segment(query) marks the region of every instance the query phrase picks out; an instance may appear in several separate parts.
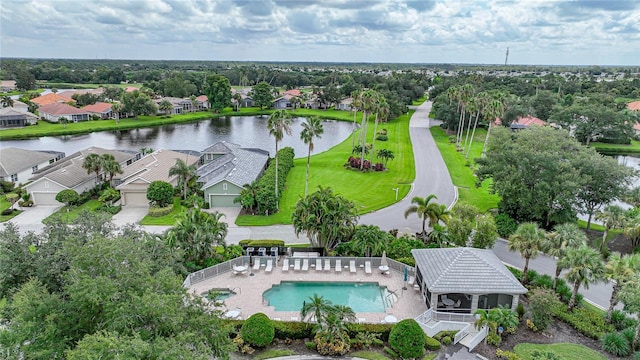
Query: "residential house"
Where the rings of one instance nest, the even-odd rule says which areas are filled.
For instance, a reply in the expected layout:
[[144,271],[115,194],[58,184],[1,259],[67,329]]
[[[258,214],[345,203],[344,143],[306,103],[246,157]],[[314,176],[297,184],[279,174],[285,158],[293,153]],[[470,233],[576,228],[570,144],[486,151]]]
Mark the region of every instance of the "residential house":
[[135,151],[119,150],[110,150],[97,147],[92,147],[80,151],[68,156],[63,159],[35,172],[31,182],[24,189],[31,194],[31,199],[37,205],[61,205],[55,199],[56,195],[63,190],[70,189],[75,190],[78,194],[91,189],[97,185],[99,181],[96,177],[96,174],[88,171],[82,167],[85,157],[92,153],[100,155],[107,154],[113,155],[116,161],[120,163],[123,168],[139,159],[141,155]]
[[112,103],[98,102],[97,103],[85,106],[81,109],[87,112],[91,115],[95,115],[100,117],[102,119],[107,119],[116,118],[112,110]]
[[632,111],[640,111],[640,100],[638,101],[631,102],[627,104],[627,108]]
[[77,102],[70,97],[61,96],[60,94],[50,93],[48,94],[31,99],[31,101],[39,106],[41,106],[58,103],[73,103]]
[[14,100],[13,103],[12,107],[15,109],[19,109],[21,110],[28,111],[29,107],[26,103],[16,100]]
[[180,152],[161,149],[147,155],[123,169],[123,174],[119,174],[114,180],[116,185],[116,189],[120,191],[122,205],[131,207],[138,206],[149,206],[149,202],[146,195],[149,184],[154,181],[164,181],[176,187],[180,178],[174,175],[169,177],[169,170],[176,164],[176,160],[180,159],[189,165],[198,164],[200,157],[200,152]]
[[425,302],[429,308],[438,311],[474,314],[477,309],[491,309],[500,306],[507,306],[515,311],[518,305],[519,295],[524,294],[528,291],[514,276],[491,250],[462,247],[455,248],[415,249],[411,251],[416,263],[415,287],[422,295]]
[[299,89],[291,89],[286,91],[281,95],[287,95],[291,96],[300,97],[302,93]]
[[15,91],[16,89],[16,81],[14,80],[2,80],[0,83],[0,92],[8,92]]
[[100,95],[104,92],[104,88],[99,88],[95,89],[83,89],[69,90],[58,93],[58,95],[64,97],[69,98],[73,98],[74,95],[81,95],[85,94]]
[[11,147],[7,148],[0,148],[0,181],[14,182],[18,185],[26,183],[33,173],[65,157],[64,152],[36,151],[28,150]]
[[168,101],[172,104],[173,108],[169,113],[169,115],[173,115],[185,113],[194,111],[193,103],[192,103],[191,99],[187,98],[183,99],[184,98],[168,97],[164,97],[154,100],[154,101],[158,107],[158,114],[165,114],[165,111],[159,109],[159,104],[164,101]]
[[225,142],[219,142],[202,151],[202,159],[203,165],[197,169],[198,183],[202,184],[201,188],[204,192],[205,201],[212,207],[237,207],[241,205],[233,201],[239,196],[245,185],[250,184],[260,177],[266,168],[269,160],[269,154],[266,150],[251,148],[243,148],[236,144]]
[[44,105],[40,106],[38,110],[41,118],[50,122],[59,122],[60,118],[64,117],[70,122],[86,121],[90,119],[90,115],[88,111],[77,108],[64,103],[51,103],[53,104]]
[[353,99],[350,97],[340,101],[340,102],[337,107],[337,110],[350,111],[352,110],[352,107]]
[[1,109],[0,110],[0,129],[8,128],[23,127],[29,125],[33,125],[37,124],[37,116],[21,108],[11,107],[6,107]]
[[[517,130],[524,129],[528,128],[532,126],[545,126],[548,124],[542,120],[531,115],[521,116],[516,119],[518,120],[513,121],[509,126],[511,130]],[[499,126],[502,125],[501,119],[496,119],[495,124]]]
[[201,95],[195,98],[198,103],[198,110],[201,111],[206,110],[210,108],[210,105],[208,101],[208,97],[205,95]]
[[293,105],[290,101],[293,96],[291,95],[284,95],[274,100],[272,106],[276,109],[292,109]]

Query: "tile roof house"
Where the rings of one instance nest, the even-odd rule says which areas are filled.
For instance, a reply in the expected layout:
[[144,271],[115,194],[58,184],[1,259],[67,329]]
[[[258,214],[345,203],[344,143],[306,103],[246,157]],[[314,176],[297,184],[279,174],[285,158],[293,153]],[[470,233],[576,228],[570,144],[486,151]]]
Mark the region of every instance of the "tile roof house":
[[199,109],[197,110],[205,110],[211,107],[208,101],[208,97],[205,95],[201,95],[195,98],[197,100],[199,104]]
[[338,103],[337,108],[337,110],[350,111],[352,110],[352,106],[353,100],[350,96],[349,98],[344,99]]
[[60,94],[50,93],[48,94],[31,99],[31,101],[39,106],[47,105],[57,103],[73,103],[77,102],[70,97],[61,96]]
[[512,310],[516,310],[519,295],[527,292],[526,288],[520,283],[492,251],[488,250],[464,247],[456,248],[422,249],[411,250],[416,264],[416,286],[422,293],[427,305],[437,311],[445,311],[474,314],[477,309],[489,309],[502,305],[508,305]]
[[269,160],[269,154],[266,150],[251,148],[243,148],[236,144],[225,142],[219,142],[202,151],[201,160],[204,164],[196,170],[196,174],[204,192],[205,200],[212,207],[240,207],[234,201],[246,184],[250,184],[263,174]]
[[33,173],[61,159],[66,155],[62,152],[44,151],[35,151],[16,148],[12,147],[0,148],[0,181],[4,181],[13,182],[17,184],[22,184],[26,183]]
[[114,117],[112,109],[112,103],[98,102],[97,103],[85,106],[80,109],[87,112],[91,115],[96,115],[103,119],[109,119]]
[[164,114],[165,112],[159,109],[159,104],[166,100],[172,104],[173,108],[169,114],[175,115],[194,111],[192,100],[187,98],[163,97],[155,100],[154,101],[158,107],[158,114]]
[[291,102],[290,100],[295,96],[286,94],[278,98],[273,101],[273,108],[280,109],[290,109],[293,107]]
[[169,170],[176,164],[176,160],[180,159],[189,165],[197,164],[200,158],[200,154],[191,152],[180,152],[161,149],[147,155],[123,169],[123,174],[119,174],[114,178],[117,190],[120,190],[122,205],[127,206],[149,206],[149,202],[146,197],[147,189],[150,183],[154,181],[165,181],[176,187],[179,180],[177,176],[169,176]]
[[66,118],[68,121],[72,122],[85,121],[89,120],[90,116],[88,111],[77,108],[64,103],[54,103],[50,104],[41,106],[38,110],[41,117],[46,120],[50,122],[59,122],[62,117]]
[[34,114],[29,112],[25,109],[18,107],[7,107],[0,109],[0,129],[4,128],[8,128],[23,127],[29,125],[33,125],[37,124],[37,116]]
[[98,183],[95,173],[89,173],[82,166],[85,157],[91,153],[100,155],[105,154],[110,154],[120,163],[123,168],[139,159],[140,155],[136,151],[120,150],[110,150],[97,147],[91,147],[72,154],[57,162],[35,172],[31,182],[24,189],[32,195],[31,199],[37,205],[61,205],[54,199],[58,192],[67,189],[73,189],[79,194],[95,187]]
[[[548,124],[542,120],[531,115],[526,116],[521,116],[511,123],[510,128],[512,130],[516,130],[528,128],[531,126],[545,126]],[[496,125],[502,125],[502,121],[498,118],[495,122]]]
[[286,91],[281,95],[288,95],[297,97],[301,96],[302,92],[298,89],[291,89]]
[[14,80],[2,80],[0,83],[0,92],[10,92],[16,90],[16,81]]
[[58,93],[58,95],[69,98],[72,98],[74,94],[75,95],[81,95],[85,94],[100,95],[104,92],[104,88],[98,88],[96,89],[83,89],[69,90]]
[[627,104],[627,108],[632,111],[640,111],[640,100],[638,101],[631,102]]

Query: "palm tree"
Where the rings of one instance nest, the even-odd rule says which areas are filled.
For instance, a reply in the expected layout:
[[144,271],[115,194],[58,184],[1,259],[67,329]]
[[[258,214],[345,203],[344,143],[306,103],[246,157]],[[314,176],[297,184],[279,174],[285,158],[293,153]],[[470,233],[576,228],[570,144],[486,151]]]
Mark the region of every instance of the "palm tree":
[[281,142],[285,134],[291,135],[292,131],[291,126],[291,120],[288,112],[284,110],[275,110],[269,117],[267,122],[267,126],[271,135],[275,137],[275,147],[276,151],[275,158],[276,163],[275,180],[275,186],[276,208],[278,208],[278,146],[279,142]]
[[444,205],[430,202],[438,197],[434,194],[429,194],[426,198],[414,197],[411,202],[413,204],[406,209],[404,215],[405,219],[410,215],[416,213],[422,220],[422,233],[425,233],[427,219],[429,222],[429,226],[432,227],[441,220],[448,220],[449,213]]
[[532,82],[535,87],[536,91],[536,97],[539,93],[539,88],[542,86],[543,82],[542,78],[538,77],[537,77],[533,79]]
[[364,166],[367,134],[368,113],[373,113],[375,110],[375,104],[377,103],[379,95],[375,90],[366,90],[361,96],[361,106],[363,113],[363,117],[361,121],[361,126],[360,143],[361,147],[362,145],[360,170],[363,170]]
[[238,112],[242,105],[242,95],[239,93],[237,92],[232,95],[232,99],[234,100],[236,107],[236,112],[237,110]]
[[475,119],[471,136],[470,142],[467,150],[465,156],[468,159],[472,146],[475,135],[480,114],[484,109],[489,99],[487,92],[480,92],[474,99],[474,103],[476,112],[475,115]]
[[[576,223],[566,223],[564,224],[556,225],[553,232],[549,233],[545,238],[542,245],[543,252],[558,259],[563,258],[569,248],[576,248],[586,243],[587,239],[585,234]],[[563,268],[560,266],[559,262],[556,262],[556,267],[553,288],[555,290],[557,286],[558,279]]]
[[314,148],[314,138],[320,138],[323,133],[323,126],[319,118],[315,116],[311,116],[306,119],[302,124],[303,129],[300,136],[304,143],[308,145],[307,167],[306,169],[305,198],[308,194],[309,175],[310,169],[310,155]]
[[526,223],[520,224],[514,234],[510,235],[508,248],[512,251],[518,251],[525,260],[521,282],[526,283],[528,269],[529,267],[529,260],[537,257],[539,252],[542,248],[542,244],[546,236],[544,229],[539,228],[537,223],[528,222],[530,223]]
[[445,243],[449,240],[449,235],[447,231],[447,227],[443,226],[439,224],[434,224],[432,229],[427,236],[427,239],[431,242],[437,244],[441,249]]
[[502,305],[490,310],[491,316],[494,320],[498,326],[501,326],[505,329],[513,329],[517,328],[520,322],[519,318],[517,313],[513,311],[506,305],[502,306]]
[[[475,328],[479,330],[486,326],[490,332],[495,333],[498,325],[495,318],[495,313],[483,309],[479,309],[474,313],[476,316],[476,320],[474,324]],[[487,342],[487,337],[485,337],[485,345]]]
[[113,185],[113,179],[116,174],[122,174],[123,171],[119,162],[115,160],[114,156],[110,154],[101,154],[102,165],[102,169],[104,173],[108,176],[108,181],[111,187]]
[[168,176],[179,176],[179,184],[182,184],[183,188],[183,197],[185,201],[187,197],[188,187],[188,181],[195,176],[196,168],[196,164],[189,165],[181,159],[176,159],[176,162],[174,166],[170,168]]
[[460,87],[458,93],[457,91],[458,98],[457,98],[459,106],[460,112],[460,116],[459,120],[457,136],[456,141],[456,148],[459,148],[462,138],[464,132],[464,128],[466,113],[466,107],[474,92],[472,84],[465,84]]
[[623,226],[625,218],[625,211],[620,206],[616,205],[607,205],[603,210],[598,212],[595,216],[596,220],[602,221],[605,228],[603,234],[600,246],[600,251],[602,252],[607,241],[608,234],[610,230]]
[[486,152],[490,135],[491,129],[497,118],[503,118],[506,107],[505,103],[505,99],[506,95],[503,93],[496,93],[492,96],[492,100],[488,102],[485,108],[486,112],[486,116],[488,117],[489,125],[485,139],[482,152],[482,157],[486,156]]
[[309,302],[305,301],[301,310],[300,314],[302,319],[309,321],[315,320],[321,327],[326,315],[332,311],[333,307],[331,301],[327,300],[323,297],[318,295],[319,294],[314,293],[314,295],[309,297]]
[[96,176],[96,181],[100,181],[100,173],[103,168],[103,160],[99,154],[93,153],[89,153],[85,158],[83,162],[82,167],[87,170],[87,173],[95,172]]
[[[619,294],[620,299],[624,302],[625,306],[624,311],[630,314],[635,314],[636,318],[640,318],[640,286],[637,284],[640,284],[640,274],[635,274],[635,281],[633,282],[625,283]],[[631,347],[633,349],[637,348],[639,342],[640,336],[640,321],[636,321],[636,325],[632,342]]]
[[373,158],[375,154],[375,143],[377,135],[377,129],[379,121],[382,117],[389,113],[389,105],[383,95],[379,95],[375,105],[375,112],[376,110],[373,136],[372,141],[371,154],[371,158],[370,162],[373,164],[374,163]]
[[618,296],[621,289],[626,283],[636,280],[633,274],[640,273],[640,255],[636,254],[628,254],[621,256],[619,252],[614,252],[609,257],[605,265],[605,269],[604,278],[613,283],[612,293],[610,299],[610,304],[607,313],[607,322],[611,322],[611,318],[614,308],[619,301]]
[[1,103],[2,107],[13,107],[14,103],[14,100],[9,96],[3,96],[1,100]]
[[581,246],[567,250],[566,256],[559,260],[562,267],[568,269],[565,275],[566,279],[573,284],[573,290],[571,298],[568,305],[568,310],[571,311],[575,308],[578,291],[581,285],[588,289],[590,283],[600,281],[604,275],[604,266],[602,262],[600,253],[596,250],[585,244]]
[[173,105],[169,101],[165,99],[166,100],[162,100],[158,105],[159,110],[163,111],[167,117],[173,108]]
[[112,111],[115,116],[116,125],[117,124],[119,123],[119,119],[120,111],[122,111],[122,105],[119,103],[113,103],[111,109],[112,107]]
[[351,104],[351,108],[354,114],[354,117],[352,129],[352,148],[356,147],[355,146],[355,132],[357,124],[357,113],[359,109],[361,106],[361,92],[357,90],[354,90],[351,94],[352,102]]
[[359,225],[350,241],[352,249],[359,253],[363,254],[366,257],[381,255],[386,248],[387,236],[386,238],[387,233],[380,230],[378,226],[370,225]]
[[215,251],[214,246],[224,246],[226,245],[224,240],[227,234],[227,224],[220,220],[225,215],[217,212],[207,213],[195,208],[191,208],[185,212],[176,220],[176,224],[167,232],[166,240],[170,248],[176,248],[181,249],[184,253],[184,262],[190,262],[192,261],[198,264],[203,264],[207,258],[213,257]]
[[395,157],[393,151],[392,151],[388,149],[379,149],[377,153],[377,158],[380,158],[384,160],[384,164],[386,168],[389,159],[393,160]]
[[199,105],[199,103],[195,95],[191,95],[190,98],[192,108],[191,112],[195,112],[198,111]]

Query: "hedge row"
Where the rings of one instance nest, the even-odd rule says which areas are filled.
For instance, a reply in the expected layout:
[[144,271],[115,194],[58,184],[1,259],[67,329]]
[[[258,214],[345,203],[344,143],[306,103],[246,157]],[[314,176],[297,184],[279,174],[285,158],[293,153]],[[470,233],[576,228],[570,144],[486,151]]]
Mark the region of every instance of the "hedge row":
[[239,241],[239,246],[257,247],[284,247],[286,243],[282,240],[259,240],[246,239]]
[[160,208],[158,207],[150,207],[148,213],[149,216],[154,217],[159,217],[164,216],[170,214],[173,210],[173,204],[168,205],[170,206]]
[[294,150],[290,147],[286,147],[278,151],[278,200],[275,196],[275,160],[271,160],[268,167],[263,175],[257,182],[258,189],[256,199],[256,209],[259,214],[272,214],[277,212],[277,204],[284,190],[288,173],[294,165]]

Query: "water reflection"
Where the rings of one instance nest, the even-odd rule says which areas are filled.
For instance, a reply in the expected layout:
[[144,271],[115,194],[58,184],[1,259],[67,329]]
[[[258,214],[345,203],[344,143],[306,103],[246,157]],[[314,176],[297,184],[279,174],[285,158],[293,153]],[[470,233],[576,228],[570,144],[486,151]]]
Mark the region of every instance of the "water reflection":
[[[270,136],[266,126],[268,117],[258,117],[223,117],[185,124],[175,124],[149,128],[101,132],[79,135],[37,138],[39,139],[1,141],[0,147],[15,147],[34,150],[52,150],[63,151],[69,154],[91,146],[98,146],[106,148],[119,149],[138,150],[143,147],[157,149],[163,148],[168,149],[201,150],[218,141],[226,141],[240,144],[245,147],[255,147],[267,150],[273,155],[275,148],[275,139]],[[351,122],[329,121],[323,121],[324,133],[321,138],[314,141],[314,154],[324,151],[340,143],[350,135],[352,126]],[[297,157],[305,157],[307,150],[307,145],[300,140],[302,118],[295,118],[292,122],[292,135],[284,138],[279,147],[289,146],[293,147]]]

